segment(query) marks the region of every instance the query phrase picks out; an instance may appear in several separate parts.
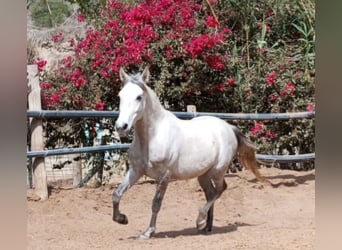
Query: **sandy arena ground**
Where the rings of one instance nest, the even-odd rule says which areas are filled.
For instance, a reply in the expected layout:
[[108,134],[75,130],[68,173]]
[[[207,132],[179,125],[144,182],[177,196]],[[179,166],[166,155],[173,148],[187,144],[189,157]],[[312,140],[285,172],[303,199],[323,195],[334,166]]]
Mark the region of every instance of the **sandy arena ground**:
[[153,238],[145,241],[140,241],[135,238],[147,228],[151,213],[151,203],[155,190],[155,185],[143,179],[126,192],[121,201],[120,210],[128,216],[129,225],[120,225],[112,221],[112,196],[113,188],[122,180],[118,177],[116,183],[98,188],[88,188],[72,189],[65,186],[52,188],[50,198],[46,201],[37,201],[32,190],[27,190],[27,249],[41,250],[56,249],[90,249],[189,249],[248,249],[273,250],[284,249],[289,250],[296,249],[301,250],[314,249],[315,235],[315,170],[304,172],[285,170],[280,170],[276,168],[262,168],[261,173],[268,177],[276,187],[263,186],[255,180],[250,172],[244,171],[225,176],[229,187],[215,204],[214,221],[213,231],[207,235],[199,234],[195,225],[199,207],[204,206],[205,198],[196,179],[170,183],[157,221],[157,231]]

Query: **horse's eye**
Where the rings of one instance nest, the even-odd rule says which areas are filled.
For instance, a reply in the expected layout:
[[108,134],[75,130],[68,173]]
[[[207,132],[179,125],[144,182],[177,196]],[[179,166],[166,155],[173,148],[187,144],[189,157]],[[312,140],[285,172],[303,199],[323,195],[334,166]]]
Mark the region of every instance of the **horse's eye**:
[[143,100],[142,99],[142,96],[140,95],[138,96],[137,96],[136,100],[139,101]]

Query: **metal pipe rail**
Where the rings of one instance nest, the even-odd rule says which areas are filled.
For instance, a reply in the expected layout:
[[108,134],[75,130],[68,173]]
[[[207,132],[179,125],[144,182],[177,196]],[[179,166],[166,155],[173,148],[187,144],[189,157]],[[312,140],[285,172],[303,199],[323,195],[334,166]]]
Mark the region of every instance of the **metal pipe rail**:
[[[123,144],[103,145],[90,147],[76,148],[70,148],[58,149],[42,151],[33,151],[27,152],[27,157],[45,157],[55,155],[60,155],[80,153],[87,153],[104,151],[111,150],[127,150],[131,144],[125,143],[127,144]],[[315,153],[308,153],[310,154],[292,155],[270,155],[256,154],[256,158],[266,163],[273,163],[277,162],[277,163],[300,162],[307,162],[315,160]]]
[[31,151],[27,152],[27,157],[44,157],[56,155],[74,154],[81,153],[88,153],[104,151],[111,150],[126,150],[129,148],[130,144],[115,144],[111,145],[103,145],[86,147],[78,148],[70,148],[56,149],[40,151]]
[[[189,119],[201,116],[214,116],[226,120],[277,120],[300,119],[311,119],[315,117],[315,112],[280,113],[238,113],[219,113],[193,112],[173,112],[178,118]],[[27,111],[27,116],[37,118],[95,118],[111,117],[114,118],[118,117],[119,113],[118,111],[63,111],[65,110],[57,111],[47,110],[45,111]],[[115,144],[113,145],[106,145],[78,148],[69,148],[40,151],[27,151],[27,157],[43,157],[55,155],[59,155],[81,153],[86,153],[113,150],[127,150],[131,144]],[[269,155],[257,154],[256,157],[260,160],[266,163],[270,163],[307,162],[315,160],[315,153],[308,153],[310,154],[292,155]]]
[[[286,113],[218,113],[196,112],[173,112],[177,117],[185,119],[190,119],[195,117],[204,116],[214,116],[222,119],[229,120],[279,120],[298,119],[302,119],[306,118],[311,119],[315,117],[315,112],[308,112]],[[42,111],[27,111],[27,117],[44,118],[87,118],[95,118],[111,117],[115,118],[118,117],[119,113],[118,111],[69,111],[61,110],[57,111],[51,110],[46,110]]]

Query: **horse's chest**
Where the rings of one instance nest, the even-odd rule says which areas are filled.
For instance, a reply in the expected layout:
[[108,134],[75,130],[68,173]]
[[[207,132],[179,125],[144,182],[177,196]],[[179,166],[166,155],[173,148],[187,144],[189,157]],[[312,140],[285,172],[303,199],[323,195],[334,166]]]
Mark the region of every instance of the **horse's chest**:
[[142,170],[144,174],[152,178],[157,179],[164,175],[167,171],[173,168],[177,161],[177,151],[175,146],[174,141],[169,141],[165,136],[165,130],[158,132],[155,136],[151,137],[148,143],[134,143],[131,149],[130,160],[135,163],[134,165]]
[[167,171],[169,169],[172,167],[172,159],[167,155],[163,154],[160,152],[150,152],[149,157],[145,171],[146,173],[149,177],[157,179],[164,175]]
[[159,150],[162,148],[156,149],[150,148],[150,150],[143,153],[141,151],[133,153],[130,154],[130,159],[132,166],[132,167],[137,168],[143,171],[143,173],[151,178],[156,179],[158,179],[164,175],[167,171],[167,170],[171,168],[173,163],[172,157],[171,157],[162,150]]

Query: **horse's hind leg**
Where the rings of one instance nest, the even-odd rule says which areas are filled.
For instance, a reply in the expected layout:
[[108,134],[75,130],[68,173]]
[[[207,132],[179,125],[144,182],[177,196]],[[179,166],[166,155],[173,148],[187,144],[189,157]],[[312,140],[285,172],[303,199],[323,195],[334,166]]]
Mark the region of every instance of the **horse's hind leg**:
[[120,201],[123,194],[126,191],[143,175],[139,173],[138,173],[131,167],[127,173],[123,181],[113,193],[112,197],[113,199],[113,221],[115,221],[121,224],[127,224],[128,222],[127,216],[124,214],[120,213],[119,206]]
[[197,220],[197,228],[200,230],[206,231],[210,231],[211,229],[213,217],[213,204],[208,204],[210,200],[213,200],[217,193],[211,181],[206,174],[198,177],[198,179],[199,183],[203,190],[204,191],[207,202],[205,206],[199,210],[199,214]]
[[197,224],[197,228],[205,232],[209,232],[212,230],[213,220],[214,203],[220,196],[227,186],[225,181],[223,177],[218,181],[214,181],[215,185],[215,187],[214,187],[210,178],[206,175],[198,176],[198,180],[203,190],[204,190],[207,202],[199,211],[199,214],[196,222]]

